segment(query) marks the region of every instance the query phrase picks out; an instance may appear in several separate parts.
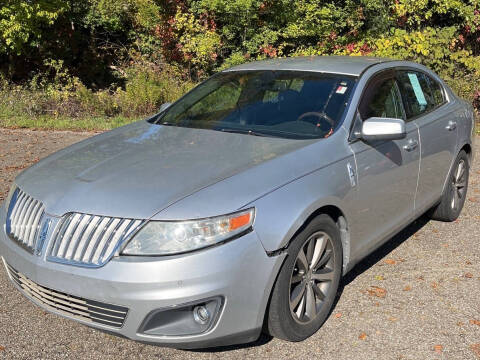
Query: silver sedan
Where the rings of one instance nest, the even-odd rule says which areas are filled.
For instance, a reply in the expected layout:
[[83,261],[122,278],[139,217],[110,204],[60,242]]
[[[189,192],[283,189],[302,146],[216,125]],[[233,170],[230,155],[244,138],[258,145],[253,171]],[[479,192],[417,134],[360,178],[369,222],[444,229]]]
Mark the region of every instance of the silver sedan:
[[472,107],[457,97],[437,75],[420,64],[368,57],[307,57],[254,62],[225,70],[208,79],[172,105],[166,103],[154,117],[93,137],[47,157],[18,176],[0,212],[0,256],[12,284],[30,300],[46,310],[90,326],[135,340],[185,348],[213,346],[255,341],[262,331],[289,341],[301,341],[317,331],[330,313],[341,278],[368,254],[425,212],[439,221],[453,221],[458,217],[465,201],[473,147],[474,117]]

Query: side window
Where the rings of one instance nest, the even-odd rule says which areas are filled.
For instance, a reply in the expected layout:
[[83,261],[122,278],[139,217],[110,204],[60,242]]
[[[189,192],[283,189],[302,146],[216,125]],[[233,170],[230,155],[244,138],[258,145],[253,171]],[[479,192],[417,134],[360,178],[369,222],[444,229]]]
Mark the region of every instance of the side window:
[[431,86],[431,81],[429,77],[422,73],[414,71],[400,71],[396,74],[404,102],[407,118],[411,118],[422,114],[432,109],[438,105],[437,101],[438,94]]
[[392,78],[384,78],[375,79],[369,84],[363,95],[359,108],[359,112],[362,120],[365,120],[371,117],[377,117],[398,118],[403,119],[403,115],[400,95],[394,79]]
[[444,103],[445,100],[442,86],[435,80],[427,75],[423,75],[428,79],[433,99],[436,107]]

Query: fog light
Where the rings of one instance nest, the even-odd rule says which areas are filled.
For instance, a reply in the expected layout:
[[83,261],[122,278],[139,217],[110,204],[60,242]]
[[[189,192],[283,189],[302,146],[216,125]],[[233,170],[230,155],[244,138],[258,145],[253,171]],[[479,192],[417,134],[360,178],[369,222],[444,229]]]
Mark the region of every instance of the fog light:
[[204,333],[211,329],[219,318],[224,301],[221,296],[212,298],[156,310],[153,311],[147,315],[139,329],[139,333],[148,335],[159,336],[178,336],[200,334]]
[[208,310],[205,306],[201,305],[203,306],[196,306],[193,310],[193,314],[194,320],[198,323],[202,325],[206,324],[209,320],[210,318],[210,314]]

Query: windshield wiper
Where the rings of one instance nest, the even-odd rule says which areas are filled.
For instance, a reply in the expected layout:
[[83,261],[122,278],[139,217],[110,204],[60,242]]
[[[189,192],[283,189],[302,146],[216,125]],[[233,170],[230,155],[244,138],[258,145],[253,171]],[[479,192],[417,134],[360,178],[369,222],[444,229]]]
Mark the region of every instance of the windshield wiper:
[[[223,132],[234,133],[250,135],[254,136],[269,137],[279,137],[277,136],[247,129],[222,128],[218,129],[209,129]],[[188,127],[190,126],[185,126],[181,124],[169,122],[155,122],[155,124],[166,126],[179,127]]]
[[267,137],[273,137],[273,135],[268,134],[255,131],[248,129],[240,129],[226,128],[222,128],[218,130],[222,132],[234,133],[250,135],[256,136]]

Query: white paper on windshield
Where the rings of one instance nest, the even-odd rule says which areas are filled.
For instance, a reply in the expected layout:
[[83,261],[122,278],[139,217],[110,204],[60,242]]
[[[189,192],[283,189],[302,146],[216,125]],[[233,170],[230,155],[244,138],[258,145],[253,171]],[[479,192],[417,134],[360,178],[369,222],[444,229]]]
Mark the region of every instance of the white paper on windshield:
[[418,79],[417,75],[413,73],[408,73],[408,76],[413,89],[419,105],[426,106],[427,104],[424,94]]

